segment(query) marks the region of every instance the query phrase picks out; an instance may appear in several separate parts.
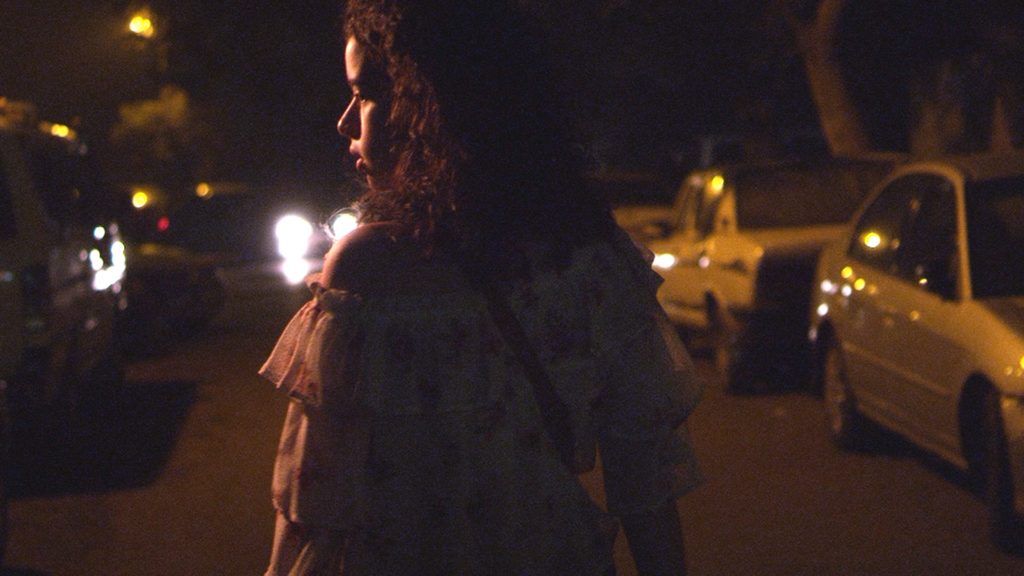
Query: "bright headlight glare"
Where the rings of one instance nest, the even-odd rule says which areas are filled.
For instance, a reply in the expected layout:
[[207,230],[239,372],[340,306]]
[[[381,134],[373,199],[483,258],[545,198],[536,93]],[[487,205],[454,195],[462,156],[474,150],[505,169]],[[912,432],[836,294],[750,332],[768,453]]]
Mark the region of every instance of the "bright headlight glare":
[[345,210],[338,213],[331,218],[329,225],[331,236],[336,240],[345,236],[354,230],[358,225],[358,215],[352,211]]
[[92,249],[89,253],[89,258],[93,271],[97,271],[101,270],[104,266],[104,261],[102,255],[98,249]]
[[278,254],[287,259],[304,257],[308,251],[310,239],[313,233],[313,226],[309,221],[299,215],[289,214],[280,218],[275,227],[275,233],[278,243]]
[[674,255],[667,253],[662,253],[660,254],[656,254],[652,263],[652,267],[660,269],[669,269],[675,266],[677,261],[676,257]]
[[125,268],[127,259],[126,254],[126,248],[123,242],[119,240],[112,242],[111,249],[111,253],[113,262],[113,266],[123,269]]

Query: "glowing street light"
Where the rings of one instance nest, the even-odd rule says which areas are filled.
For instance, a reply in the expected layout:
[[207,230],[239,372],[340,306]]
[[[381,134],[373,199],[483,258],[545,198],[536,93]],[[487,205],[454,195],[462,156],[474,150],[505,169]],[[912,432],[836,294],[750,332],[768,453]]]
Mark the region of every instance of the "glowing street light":
[[144,190],[138,189],[133,192],[131,200],[133,206],[137,209],[141,209],[145,207],[149,204],[150,200],[149,194]]
[[128,25],[129,31],[135,35],[145,39],[149,39],[153,37],[156,31],[150,16],[147,11],[141,11],[134,14],[131,18]]

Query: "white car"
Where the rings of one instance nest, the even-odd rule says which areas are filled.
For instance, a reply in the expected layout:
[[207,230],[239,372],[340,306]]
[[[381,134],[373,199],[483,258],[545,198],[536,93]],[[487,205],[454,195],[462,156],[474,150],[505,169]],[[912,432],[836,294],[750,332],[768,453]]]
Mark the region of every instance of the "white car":
[[829,430],[839,445],[849,447],[863,439],[864,417],[883,426],[972,474],[985,488],[995,543],[1005,546],[1021,544],[1019,526],[1024,507],[1024,260],[1024,154],[909,163],[898,168],[878,186],[851,222],[845,235],[822,252],[815,280],[816,291],[811,307],[809,338],[816,354]]
[[845,223],[873,185],[887,172],[890,164],[873,161],[833,161],[822,163],[785,163],[702,169],[692,172],[682,184],[668,221],[646,223],[639,229],[626,228],[655,253],[654,268],[665,280],[657,296],[671,319],[689,333],[711,335],[717,363],[730,390],[743,390],[768,380],[799,381],[798,366],[806,363],[806,314],[817,256],[821,248],[840,234]]

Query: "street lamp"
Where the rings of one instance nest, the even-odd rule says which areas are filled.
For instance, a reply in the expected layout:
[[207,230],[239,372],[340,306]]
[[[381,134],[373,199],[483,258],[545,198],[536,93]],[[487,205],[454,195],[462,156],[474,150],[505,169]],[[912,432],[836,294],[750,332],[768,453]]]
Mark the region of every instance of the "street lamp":
[[131,33],[143,39],[150,39],[155,35],[156,31],[149,11],[144,9],[138,11],[132,15],[129,21],[128,28]]
[[[149,71],[153,74],[154,80],[157,84],[161,83],[162,77],[167,71],[168,45],[165,37],[167,33],[165,23],[159,16],[154,14],[149,6],[140,6],[127,13],[127,32],[131,40],[132,48],[153,58],[152,67]],[[157,24],[162,24],[159,30]]]

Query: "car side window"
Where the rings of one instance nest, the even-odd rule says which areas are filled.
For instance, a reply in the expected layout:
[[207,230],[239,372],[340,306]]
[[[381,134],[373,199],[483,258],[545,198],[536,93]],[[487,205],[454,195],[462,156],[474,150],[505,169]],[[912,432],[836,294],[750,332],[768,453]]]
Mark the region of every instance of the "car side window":
[[952,182],[939,176],[919,175],[912,180],[915,190],[909,205],[908,230],[898,251],[897,266],[900,276],[924,289],[948,298],[955,297],[957,276],[956,255],[956,201]]
[[854,232],[848,251],[849,257],[888,272],[896,272],[896,255],[901,243],[913,196],[913,176],[896,179],[883,189],[856,223]]

